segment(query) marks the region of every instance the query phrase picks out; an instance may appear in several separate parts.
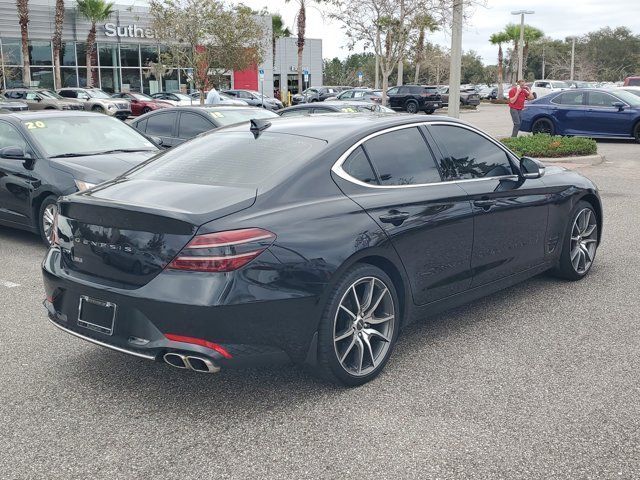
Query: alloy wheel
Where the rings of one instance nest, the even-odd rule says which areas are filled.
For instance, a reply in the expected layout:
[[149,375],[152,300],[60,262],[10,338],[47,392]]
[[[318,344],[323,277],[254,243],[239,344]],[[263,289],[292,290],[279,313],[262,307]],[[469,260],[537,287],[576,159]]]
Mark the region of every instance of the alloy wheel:
[[414,103],[416,102],[409,102],[406,107],[408,113],[416,114],[414,113],[416,113],[418,109],[417,104]]
[[44,236],[47,240],[50,246],[53,242],[54,230],[53,231],[54,220],[57,213],[57,206],[55,203],[46,206],[43,212],[42,219],[42,229]]
[[554,131],[553,130],[553,124],[549,120],[545,119],[541,119],[534,122],[532,129],[532,133],[539,134],[539,133],[553,135]]
[[395,308],[393,297],[387,285],[377,277],[363,277],[351,284],[342,297],[334,319],[333,332],[334,349],[338,360],[343,369],[351,375],[360,377],[367,375],[376,369],[383,361],[388,354],[394,332]]
[[593,262],[595,256],[597,245],[597,221],[591,209],[585,207],[576,216],[573,224],[571,236],[571,242],[570,259],[574,269],[579,275],[584,275],[590,268]]

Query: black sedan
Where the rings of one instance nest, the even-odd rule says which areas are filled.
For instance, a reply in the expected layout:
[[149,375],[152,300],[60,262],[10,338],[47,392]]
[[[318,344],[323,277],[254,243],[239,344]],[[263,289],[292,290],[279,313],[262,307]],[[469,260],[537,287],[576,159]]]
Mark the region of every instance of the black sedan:
[[47,245],[51,241],[52,225],[58,197],[89,188],[94,185],[110,179],[130,169],[158,152],[156,145],[123,122],[107,116],[88,112],[61,112],[56,110],[5,114],[0,115],[0,225],[29,230],[40,235]]
[[338,113],[396,113],[392,109],[383,106],[376,103],[372,103],[364,101],[343,101],[339,100],[329,101],[330,100],[320,103],[305,103],[288,107],[277,112],[281,116],[285,117],[298,116],[303,116],[313,114]]
[[160,139],[162,147],[170,148],[180,144],[204,132],[237,123],[246,122],[252,119],[277,118],[277,114],[271,111],[256,107],[209,105],[181,107],[166,108],[143,115],[131,123],[134,128],[147,135]]
[[361,385],[379,374],[389,358],[401,328],[414,319],[468,302],[550,269],[566,279],[579,280],[590,271],[602,233],[602,208],[597,188],[585,177],[559,167],[546,168],[536,160],[517,157],[500,143],[471,126],[447,117],[430,118],[398,115],[349,115],[339,114],[255,121],[211,132],[164,153],[115,180],[60,200],[55,243],[43,263],[47,315],[56,327],[87,341],[149,360],[162,360],[177,368],[213,373],[227,367],[287,359],[313,366],[324,377],[346,385]]

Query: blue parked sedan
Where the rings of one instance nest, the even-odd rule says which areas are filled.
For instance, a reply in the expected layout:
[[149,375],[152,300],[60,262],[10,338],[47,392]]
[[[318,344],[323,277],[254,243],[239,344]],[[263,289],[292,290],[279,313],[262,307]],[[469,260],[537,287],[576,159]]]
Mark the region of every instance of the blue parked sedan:
[[522,116],[521,131],[537,133],[546,133],[554,135],[571,135],[595,137],[607,137],[634,138],[640,143],[640,97],[626,91],[620,90],[611,91],[599,89],[571,89],[547,95],[534,101],[528,102]]

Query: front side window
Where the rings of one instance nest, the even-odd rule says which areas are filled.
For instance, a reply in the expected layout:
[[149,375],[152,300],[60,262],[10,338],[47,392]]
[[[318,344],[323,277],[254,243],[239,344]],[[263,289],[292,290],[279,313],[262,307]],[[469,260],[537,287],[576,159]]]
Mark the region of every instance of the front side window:
[[0,122],[0,149],[11,147],[18,147],[22,148],[26,150],[28,148],[23,136],[20,133],[13,125],[4,122]]
[[501,148],[483,136],[466,128],[450,125],[433,125],[429,127],[438,143],[442,148],[443,157],[441,162],[444,174],[449,179],[469,179],[512,175],[513,171],[506,152]]
[[408,185],[434,183],[442,180],[431,152],[418,128],[412,127],[389,132],[379,135],[365,142],[364,148],[376,171],[381,185]]
[[387,95],[393,95],[398,94],[399,90],[399,88],[397,87],[393,87],[387,91]]
[[616,98],[609,94],[602,92],[593,91],[589,93],[588,104],[589,106],[602,107],[612,107],[613,103],[618,102]]

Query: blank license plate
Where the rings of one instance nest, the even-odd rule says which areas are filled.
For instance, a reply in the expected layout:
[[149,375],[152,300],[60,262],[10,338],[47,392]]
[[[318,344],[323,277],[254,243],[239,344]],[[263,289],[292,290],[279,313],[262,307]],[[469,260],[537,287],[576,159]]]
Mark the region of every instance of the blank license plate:
[[107,302],[81,295],[79,304],[78,321],[78,325],[108,335],[112,335],[113,331],[117,306],[111,302]]

